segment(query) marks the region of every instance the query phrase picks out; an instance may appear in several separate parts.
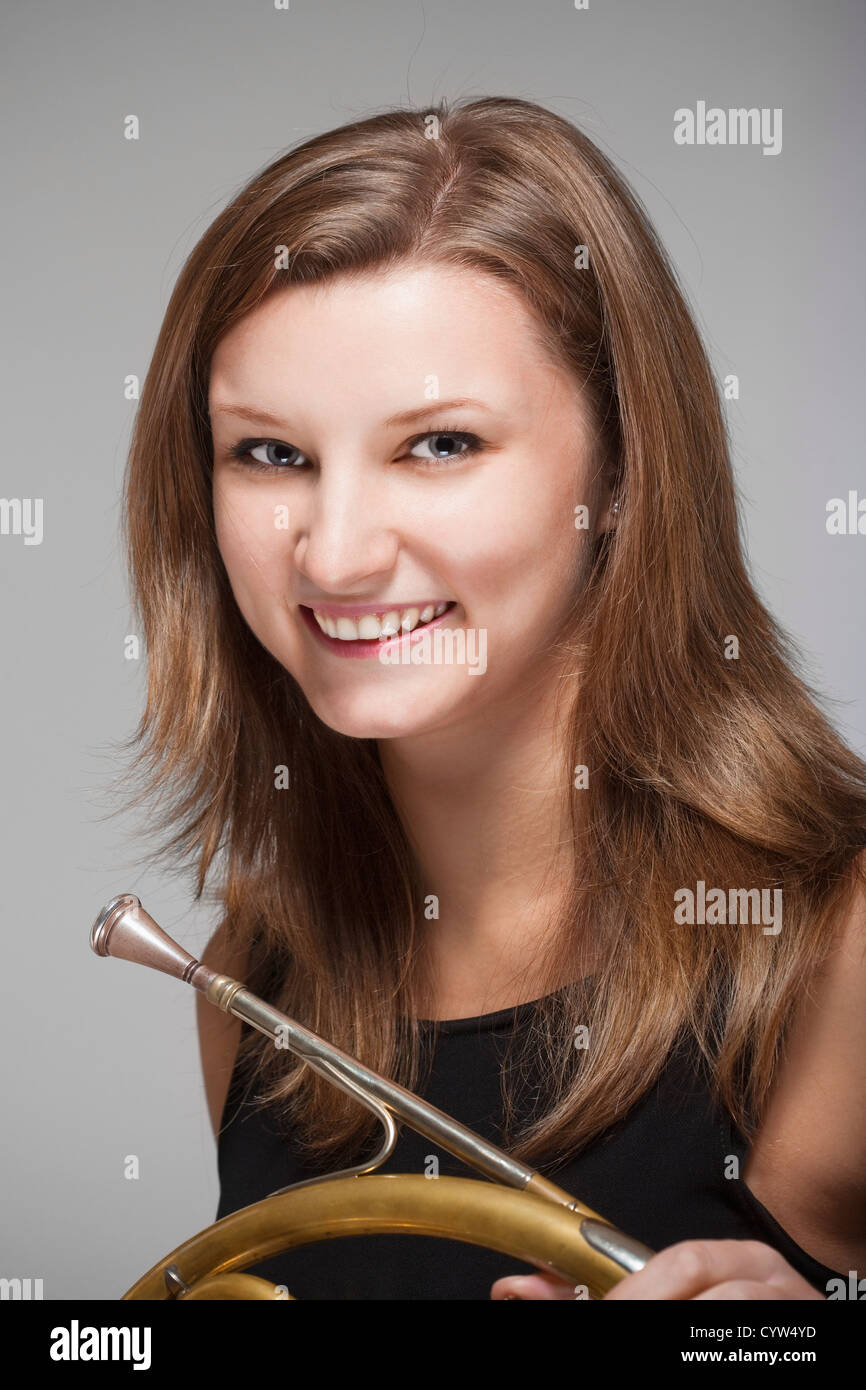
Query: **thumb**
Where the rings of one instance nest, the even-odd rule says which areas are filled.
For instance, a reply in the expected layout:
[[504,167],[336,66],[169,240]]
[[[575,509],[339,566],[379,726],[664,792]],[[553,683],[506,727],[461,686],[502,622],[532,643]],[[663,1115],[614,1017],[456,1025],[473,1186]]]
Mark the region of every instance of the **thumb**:
[[496,1281],[491,1288],[490,1299],[495,1300],[515,1299],[530,1300],[543,1299],[572,1300],[576,1297],[574,1285],[556,1275],[543,1273],[532,1275],[507,1276]]

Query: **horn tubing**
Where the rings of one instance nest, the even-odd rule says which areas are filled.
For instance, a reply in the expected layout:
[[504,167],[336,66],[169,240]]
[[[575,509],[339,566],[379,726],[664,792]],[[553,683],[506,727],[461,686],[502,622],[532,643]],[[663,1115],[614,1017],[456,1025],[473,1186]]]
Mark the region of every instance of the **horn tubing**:
[[384,1077],[256,996],[240,982],[212,971],[178,945],[150,916],[133,893],[114,897],[100,912],[90,932],[91,947],[97,955],[110,955],[159,970],[192,985],[225,1013],[230,1013],[309,1063],[322,1062],[381,1102],[412,1129],[439,1144],[442,1148],[495,1182],[535,1194],[574,1211],[580,1218],[592,1218],[584,1233],[588,1243],[628,1273],[641,1268],[654,1252],[617,1229],[566,1191],[404,1087]]

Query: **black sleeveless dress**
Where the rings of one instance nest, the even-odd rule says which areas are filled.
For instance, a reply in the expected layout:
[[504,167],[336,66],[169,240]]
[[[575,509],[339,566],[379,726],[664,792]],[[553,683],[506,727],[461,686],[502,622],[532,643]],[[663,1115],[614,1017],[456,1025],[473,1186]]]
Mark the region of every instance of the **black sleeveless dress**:
[[[770,1244],[821,1293],[827,1293],[827,1280],[848,1277],[823,1265],[794,1242],[739,1178],[724,1176],[733,1166],[742,1172],[749,1147],[727,1113],[712,1098],[694,1042],[683,1042],[673,1049],[655,1085],[633,1109],[572,1161],[544,1174],[628,1234],[657,1251],[682,1239],[749,1238]],[[287,1286],[294,1297],[304,1300],[486,1300],[496,1278],[537,1270],[506,1255],[451,1240],[407,1234],[341,1238],[295,1250],[249,1267],[248,1271]],[[419,1092],[425,1099],[501,1147],[500,1075],[511,1033],[528,1019],[532,1003],[478,1017],[438,1023],[430,1076]],[[245,1100],[237,1064],[228,1092],[218,1144],[220,1191],[218,1219],[265,1197],[278,1188],[334,1169],[309,1167],[278,1132],[268,1109],[256,1108]],[[440,1174],[483,1178],[427,1139],[402,1125],[393,1153],[379,1173],[429,1172],[429,1155],[438,1157]]]

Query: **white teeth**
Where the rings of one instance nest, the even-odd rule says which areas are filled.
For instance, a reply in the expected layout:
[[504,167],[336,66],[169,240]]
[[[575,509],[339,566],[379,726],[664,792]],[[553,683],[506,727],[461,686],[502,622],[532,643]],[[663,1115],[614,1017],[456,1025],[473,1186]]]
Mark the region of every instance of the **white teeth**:
[[333,618],[313,609],[314,616],[321,630],[330,636],[344,641],[363,640],[373,640],[410,632],[420,624],[426,623],[439,616],[449,607],[447,601],[428,605],[423,608],[411,607],[401,611],[390,610],[381,614],[366,614],[356,621],[345,617]]
[[403,632],[410,632],[419,624],[420,610],[414,607],[406,610],[401,622],[401,628]]

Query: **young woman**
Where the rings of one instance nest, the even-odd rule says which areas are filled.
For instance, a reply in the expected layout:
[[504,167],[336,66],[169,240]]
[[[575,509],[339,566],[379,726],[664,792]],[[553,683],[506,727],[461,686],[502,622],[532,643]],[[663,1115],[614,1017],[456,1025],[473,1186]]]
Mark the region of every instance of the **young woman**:
[[[216,868],[225,916],[204,957],[314,1030],[522,1157],[658,1254],[609,1299],[819,1298],[866,1263],[866,769],[824,719],[746,573],[720,395],[681,291],[639,203],[608,160],[570,123],[526,101],[491,97],[433,111],[394,110],[319,136],[270,164],[218,217],[189,256],[167,310],[137,417],[124,502],[131,572],[149,654],[149,698],[136,739],[174,849],[196,860],[199,895]],[[373,1118],[287,1053],[204,1005],[199,1020],[207,1095],[219,1146],[220,1217],[290,1183],[357,1162],[379,1146]],[[428,1238],[399,1236],[330,1241],[255,1266],[301,1298],[574,1298],[572,1288],[489,1251]],[[385,1171],[467,1172],[405,1128]]]

